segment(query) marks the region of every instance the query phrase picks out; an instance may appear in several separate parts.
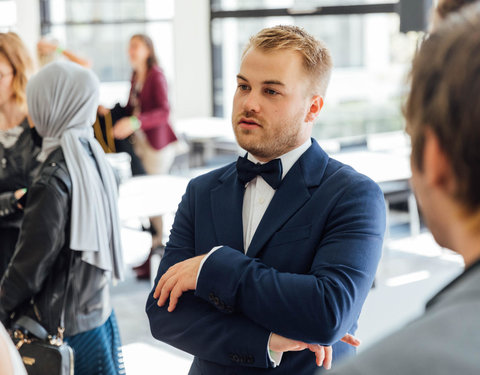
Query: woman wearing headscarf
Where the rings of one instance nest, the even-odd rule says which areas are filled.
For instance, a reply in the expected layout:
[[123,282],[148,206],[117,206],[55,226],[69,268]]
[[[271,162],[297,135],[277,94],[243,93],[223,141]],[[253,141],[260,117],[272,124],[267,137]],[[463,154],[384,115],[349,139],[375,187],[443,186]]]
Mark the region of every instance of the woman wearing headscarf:
[[20,200],[31,183],[34,171],[38,164],[36,157],[40,149],[35,143],[36,138],[34,129],[30,129],[27,119],[26,88],[28,77],[32,68],[32,62],[29,54],[22,40],[14,32],[0,33],[0,281],[14,251],[22,220],[22,206]]
[[55,62],[46,66],[29,81],[27,88],[27,99],[30,117],[43,141],[42,148],[38,158],[43,163],[29,191],[20,236],[11,262],[0,285],[0,318],[3,323],[25,314],[35,319],[52,335],[57,335],[65,297],[64,324],[64,337],[75,351],[75,374],[124,374],[117,323],[110,304],[109,278],[121,279],[123,270],[117,209],[117,188],[113,173],[106,161],[103,151],[93,136],[92,124],[95,120],[99,91],[99,81],[91,71],[70,62]]

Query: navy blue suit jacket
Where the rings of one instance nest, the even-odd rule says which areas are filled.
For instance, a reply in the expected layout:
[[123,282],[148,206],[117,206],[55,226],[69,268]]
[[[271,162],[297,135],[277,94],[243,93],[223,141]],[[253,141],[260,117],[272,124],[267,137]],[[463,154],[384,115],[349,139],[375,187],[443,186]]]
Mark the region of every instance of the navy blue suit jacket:
[[183,260],[206,253],[216,246],[224,245],[211,255],[204,264],[197,285],[197,289],[183,294],[174,312],[168,313],[165,307],[159,308],[150,292],[146,307],[153,337],[196,356],[189,374],[279,374],[292,375],[313,374],[316,369],[314,354],[309,351],[284,353],[280,366],[273,368],[268,358],[267,343],[271,332],[304,342],[333,345],[334,363],[340,358],[354,352],[354,348],[339,341],[347,332],[354,334],[363,303],[371,287],[380,257],[385,223],[385,209],[383,195],[377,184],[349,167],[331,159],[313,139],[312,145],[300,158],[286,175],[267,209],[245,255],[243,242],[242,207],[245,188],[238,180],[235,163],[194,179],[190,182],[179,206],[164,256],[161,262],[155,284],[169,267]]

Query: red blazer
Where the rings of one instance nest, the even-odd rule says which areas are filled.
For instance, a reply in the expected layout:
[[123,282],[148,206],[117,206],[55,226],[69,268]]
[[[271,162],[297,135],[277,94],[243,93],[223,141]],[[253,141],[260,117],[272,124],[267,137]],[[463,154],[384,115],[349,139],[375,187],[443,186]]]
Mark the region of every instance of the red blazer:
[[[177,139],[169,121],[170,106],[169,105],[167,91],[167,83],[164,75],[162,71],[158,66],[154,66],[148,72],[141,92],[139,98],[141,115],[137,116],[141,123],[141,128],[145,133],[148,140],[152,147],[159,150]],[[129,113],[133,113],[133,108],[131,103],[132,91],[135,85],[135,74],[133,74],[131,81],[131,87],[129,101],[126,108]]]

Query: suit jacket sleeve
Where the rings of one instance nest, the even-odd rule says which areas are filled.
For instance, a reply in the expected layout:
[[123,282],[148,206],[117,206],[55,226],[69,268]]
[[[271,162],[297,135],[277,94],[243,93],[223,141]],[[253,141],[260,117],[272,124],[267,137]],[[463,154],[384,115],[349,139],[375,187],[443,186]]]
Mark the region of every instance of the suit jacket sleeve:
[[69,197],[67,187],[61,192],[47,184],[43,182],[36,182],[29,190],[29,195],[24,215],[21,232],[18,240],[14,255],[6,272],[0,284],[0,320],[5,321],[8,315],[14,311],[18,306],[29,299],[41,290],[44,281],[64,244],[65,238],[65,226],[68,221],[69,207]]
[[[270,332],[239,313],[229,313],[221,312],[210,303],[196,296],[191,292],[184,293],[174,311],[169,313],[166,306],[160,308],[154,298],[152,289],[147,301],[146,308],[152,334],[155,338],[198,357],[213,362],[224,365],[238,365],[265,368],[271,365],[267,357],[267,348]],[[194,235],[194,223],[192,183],[188,185],[187,190],[179,206],[165,253],[162,259],[154,285],[157,285],[159,279],[171,265],[200,254],[195,252]],[[212,303],[221,303],[215,297],[209,296]],[[222,306],[228,311],[228,306]]]
[[[378,186],[370,180],[365,179],[360,183],[352,184],[339,199],[330,213],[320,242],[318,245],[309,274],[283,273],[265,265],[257,259],[248,257],[239,251],[226,246],[212,253],[203,265],[197,284],[196,295],[206,300],[212,292],[221,300],[265,328],[286,337],[312,343],[330,345],[342,338],[357,320],[366,297],[371,287],[380,257],[385,223],[385,209],[383,195]],[[291,248],[291,255],[295,257],[295,248]]]
[[137,116],[141,123],[141,128],[144,130],[148,130],[154,128],[168,125],[168,123],[170,108],[168,100],[167,83],[164,75],[160,70],[155,70],[150,73],[147,83],[146,81],[144,85],[148,85],[148,96],[148,100],[152,102],[151,108],[147,109],[144,109],[146,103],[142,103],[142,112]]

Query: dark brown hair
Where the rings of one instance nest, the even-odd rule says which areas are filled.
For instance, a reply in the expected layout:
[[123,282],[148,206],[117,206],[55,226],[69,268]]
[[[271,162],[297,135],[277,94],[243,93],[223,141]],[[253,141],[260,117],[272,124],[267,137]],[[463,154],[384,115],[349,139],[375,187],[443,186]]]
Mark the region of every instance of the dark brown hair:
[[456,198],[470,211],[480,208],[480,34],[480,6],[476,4],[468,7],[458,13],[452,15],[424,42],[413,62],[411,73],[411,90],[405,105],[404,111],[407,123],[407,132],[411,135],[412,145],[412,163],[422,171],[426,127],[431,129],[438,139],[443,151],[449,159],[457,184]]
[[28,78],[32,72],[33,67],[32,60],[28,51],[21,39],[16,33],[10,32],[5,33],[0,33],[0,54],[6,58],[11,66],[13,71],[13,77],[12,84],[14,100],[21,106],[26,106],[26,87]]
[[158,65],[158,61],[156,56],[155,51],[152,40],[150,37],[144,34],[136,34],[131,37],[131,41],[133,39],[138,39],[142,41],[145,44],[149,51],[149,56],[147,59],[147,66],[148,70],[152,68],[153,66]]
[[295,26],[281,25],[264,29],[250,38],[249,42],[245,48],[242,57],[252,48],[257,48],[263,51],[290,50],[300,53],[305,71],[311,76],[315,85],[316,91],[324,95],[328,86],[329,81],[333,64],[329,50],[323,42],[316,39],[302,28]]

